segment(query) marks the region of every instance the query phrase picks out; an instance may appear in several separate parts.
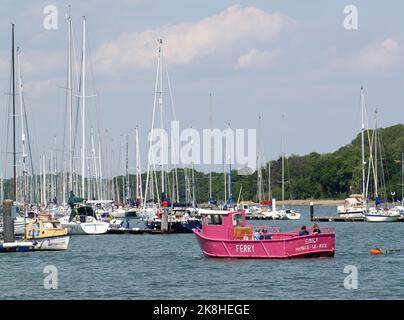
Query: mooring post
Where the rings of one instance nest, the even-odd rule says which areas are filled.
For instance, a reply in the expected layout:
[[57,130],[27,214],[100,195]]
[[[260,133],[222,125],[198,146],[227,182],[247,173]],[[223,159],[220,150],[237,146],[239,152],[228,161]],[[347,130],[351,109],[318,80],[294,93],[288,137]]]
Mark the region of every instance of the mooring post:
[[161,222],[161,229],[162,233],[168,233],[169,229],[168,220],[168,210],[165,206],[162,211]]
[[310,202],[310,221],[313,221],[314,213],[314,206],[313,202]]
[[15,238],[14,233],[14,223],[12,215],[12,211],[13,201],[11,200],[4,200],[3,203],[3,231],[4,243],[7,243],[14,242]]

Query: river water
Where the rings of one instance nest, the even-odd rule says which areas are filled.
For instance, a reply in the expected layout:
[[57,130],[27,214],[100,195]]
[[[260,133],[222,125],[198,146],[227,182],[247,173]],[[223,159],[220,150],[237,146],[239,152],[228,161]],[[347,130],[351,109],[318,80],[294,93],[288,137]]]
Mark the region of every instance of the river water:
[[[62,252],[37,252],[0,254],[0,299],[223,299],[404,299],[404,251],[375,256],[368,253],[370,248],[377,247],[389,249],[404,248],[403,232],[404,223],[328,222],[318,226],[334,226],[336,230],[336,258],[318,259],[261,260],[216,259],[204,257],[193,234],[72,236],[69,250]],[[304,224],[310,226],[308,206],[296,207],[303,215],[300,221],[251,221],[251,224],[279,226],[283,232]],[[43,269],[49,265],[57,267],[57,289],[45,290],[44,279],[48,276]],[[315,215],[330,215],[336,213],[336,207],[315,207]],[[357,268],[357,288],[352,280]],[[344,287],[344,280],[352,289]]]

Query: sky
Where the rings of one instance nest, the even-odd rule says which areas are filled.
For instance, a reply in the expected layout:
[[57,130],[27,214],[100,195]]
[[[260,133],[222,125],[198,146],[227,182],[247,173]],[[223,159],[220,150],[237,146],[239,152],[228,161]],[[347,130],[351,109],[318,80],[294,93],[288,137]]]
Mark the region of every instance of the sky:
[[[404,10],[403,1],[342,1],[338,0],[316,1],[265,0],[261,1],[117,0],[60,1],[54,0],[21,1],[3,0],[0,4],[0,38],[1,140],[2,153],[6,152],[6,126],[8,114],[11,37],[11,21],[16,25],[16,44],[21,48],[21,70],[35,162],[39,162],[39,156],[45,152],[48,160],[51,148],[58,154],[61,162],[64,137],[67,57],[67,7],[71,4],[77,69],[80,65],[82,16],[86,16],[88,40],[87,117],[88,135],[91,127],[101,134],[108,172],[118,174],[122,172],[122,145],[129,134],[130,172],[134,170],[135,146],[134,129],[139,126],[142,167],[146,166],[147,134],[151,126],[159,37],[164,39],[165,62],[169,73],[176,114],[182,128],[191,127],[199,130],[210,127],[209,116],[212,108],[213,128],[256,128],[263,160],[277,159],[281,152],[281,139],[285,141],[287,154],[303,155],[312,152],[331,152],[350,142],[360,130],[360,87],[363,86],[369,115],[378,107],[380,127],[384,127],[404,122],[404,78],[404,21],[400,15]],[[352,4],[358,9],[358,27],[355,31],[344,28],[344,7]],[[49,4],[57,8],[57,28],[49,30],[44,27],[45,9]],[[2,156],[3,168],[9,168],[8,162]],[[170,99],[166,92],[163,99]]]

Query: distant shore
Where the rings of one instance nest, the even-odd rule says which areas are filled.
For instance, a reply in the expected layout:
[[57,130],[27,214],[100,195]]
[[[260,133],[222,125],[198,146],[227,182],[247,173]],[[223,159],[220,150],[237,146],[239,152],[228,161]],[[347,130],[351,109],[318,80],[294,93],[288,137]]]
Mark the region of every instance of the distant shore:
[[[311,201],[315,205],[333,206],[344,205],[344,200],[338,199],[307,199],[303,200],[285,200],[285,205],[310,205]],[[277,205],[283,205],[282,201],[277,201]]]

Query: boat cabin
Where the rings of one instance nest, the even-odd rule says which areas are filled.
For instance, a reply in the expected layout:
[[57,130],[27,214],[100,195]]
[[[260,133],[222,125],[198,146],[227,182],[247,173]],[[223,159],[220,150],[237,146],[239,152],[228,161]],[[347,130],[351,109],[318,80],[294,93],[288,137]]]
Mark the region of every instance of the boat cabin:
[[233,238],[243,237],[244,235],[248,236],[252,236],[252,229],[246,226],[246,219],[244,210],[227,211],[228,210],[208,210],[200,209],[199,213],[202,219],[202,231],[201,235],[206,237],[213,238],[220,238],[224,239]]
[[30,219],[27,225],[25,232],[25,239],[38,239],[52,237],[62,236],[67,235],[67,229],[62,227],[59,221],[55,220],[51,220],[45,221],[41,219]]

